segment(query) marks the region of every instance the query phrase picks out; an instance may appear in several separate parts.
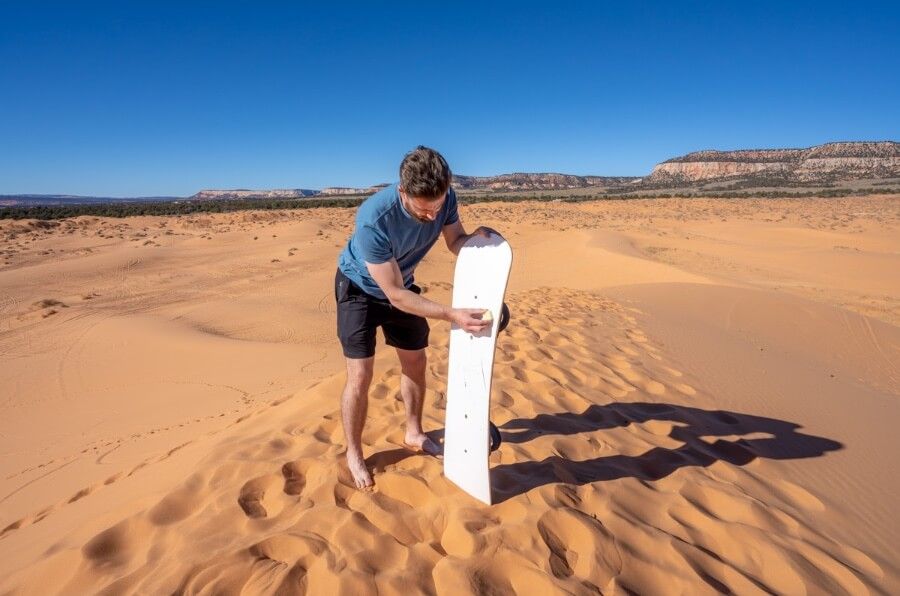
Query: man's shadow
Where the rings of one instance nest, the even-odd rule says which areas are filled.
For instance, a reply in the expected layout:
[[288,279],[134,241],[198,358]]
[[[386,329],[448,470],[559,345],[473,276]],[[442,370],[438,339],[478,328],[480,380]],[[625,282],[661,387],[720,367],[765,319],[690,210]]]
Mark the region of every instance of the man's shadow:
[[529,419],[514,419],[500,426],[503,442],[520,444],[546,435],[574,435],[656,421],[673,423],[667,436],[684,444],[674,449],[657,447],[637,456],[611,455],[580,461],[574,461],[555,455],[539,461],[528,461],[496,466],[491,471],[494,503],[501,502],[540,486],[554,483],[583,484],[629,477],[651,481],[658,480],[685,466],[708,466],[719,460],[741,467],[759,457],[779,460],[817,457],[844,447],[841,443],[825,438],[800,433],[798,424],[770,418],[717,410],[709,410],[670,404],[648,403],[613,403],[606,405],[593,405],[580,414],[569,413],[541,414]]

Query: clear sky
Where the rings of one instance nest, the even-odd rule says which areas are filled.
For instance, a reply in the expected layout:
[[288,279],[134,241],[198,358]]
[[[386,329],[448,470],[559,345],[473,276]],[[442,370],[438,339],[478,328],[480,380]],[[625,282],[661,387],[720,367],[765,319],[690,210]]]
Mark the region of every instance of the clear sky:
[[695,150],[810,146],[836,140],[897,140],[900,136],[900,2],[813,2],[411,2],[114,2],[0,0],[0,193],[57,193],[114,196],[189,195],[203,188],[318,188],[331,185],[360,186],[395,180],[403,153],[420,143],[441,150],[456,173],[471,175],[530,172],[641,176],[664,159]]

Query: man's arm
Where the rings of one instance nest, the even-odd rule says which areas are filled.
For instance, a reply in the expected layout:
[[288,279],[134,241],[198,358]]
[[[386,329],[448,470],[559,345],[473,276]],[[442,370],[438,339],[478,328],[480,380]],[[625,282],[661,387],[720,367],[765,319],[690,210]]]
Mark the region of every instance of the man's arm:
[[442,231],[447,247],[454,255],[458,255],[461,247],[469,237],[466,233],[460,219],[453,223],[443,226]]
[[384,263],[378,264],[366,263],[366,267],[373,278],[387,297],[391,304],[405,312],[432,319],[449,320],[449,314],[450,308],[427,299],[404,287],[402,275],[395,258]]
[[480,320],[484,309],[456,309],[442,305],[427,299],[404,287],[401,272],[395,258],[380,264],[365,263],[370,274],[385,294],[393,306],[403,311],[423,317],[449,321],[470,332],[478,332],[492,322]]

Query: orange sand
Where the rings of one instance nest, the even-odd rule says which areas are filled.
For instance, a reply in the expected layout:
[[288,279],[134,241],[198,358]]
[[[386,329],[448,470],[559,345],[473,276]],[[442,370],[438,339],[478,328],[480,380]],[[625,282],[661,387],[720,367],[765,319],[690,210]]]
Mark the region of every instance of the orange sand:
[[[404,451],[398,363],[380,338],[364,444],[377,484],[373,494],[351,489],[343,462],[339,406],[343,361],[334,333],[333,275],[337,256],[351,229],[353,210],[317,210],[117,219],[83,217],[58,223],[0,220],[0,594],[108,593],[577,593],[900,593],[900,524],[896,515],[900,413],[900,196],[877,196],[861,199],[743,200],[645,200],[589,203],[484,204],[461,208],[465,226],[488,225],[504,232],[515,251],[508,298],[514,320],[497,345],[492,414],[506,441],[491,457],[496,506],[481,506],[442,477],[440,461]],[[428,430],[442,427],[449,326],[433,321],[425,421]],[[416,277],[430,298],[449,301],[454,258],[441,243],[423,262]]]

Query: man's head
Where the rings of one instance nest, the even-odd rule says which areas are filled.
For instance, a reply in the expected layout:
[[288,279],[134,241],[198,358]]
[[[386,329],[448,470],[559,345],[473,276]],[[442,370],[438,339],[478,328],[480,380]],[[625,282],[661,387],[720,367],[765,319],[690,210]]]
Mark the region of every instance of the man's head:
[[446,161],[437,151],[420,145],[414,150],[406,154],[400,166],[400,196],[404,206],[415,219],[422,223],[428,223],[434,220],[442,207],[451,183],[451,171]]

